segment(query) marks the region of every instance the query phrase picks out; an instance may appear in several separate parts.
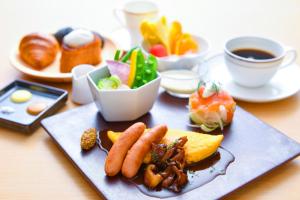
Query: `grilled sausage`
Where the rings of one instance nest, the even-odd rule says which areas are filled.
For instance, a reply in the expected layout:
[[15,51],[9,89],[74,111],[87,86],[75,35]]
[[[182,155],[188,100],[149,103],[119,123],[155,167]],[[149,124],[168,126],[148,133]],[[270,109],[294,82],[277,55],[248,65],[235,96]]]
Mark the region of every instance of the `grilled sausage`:
[[124,159],[128,151],[143,133],[146,127],[144,123],[139,122],[134,124],[125,130],[120,137],[113,145],[108,153],[108,154],[105,161],[105,172],[107,176],[115,176],[121,170]]
[[130,178],[134,177],[137,173],[142,163],[144,158],[146,155],[151,149],[151,147],[152,143],[156,143],[160,142],[162,138],[163,138],[167,131],[167,126],[165,125],[160,125],[151,129],[140,137],[137,141],[131,148],[128,152],[123,163],[122,169],[122,173],[124,177]]

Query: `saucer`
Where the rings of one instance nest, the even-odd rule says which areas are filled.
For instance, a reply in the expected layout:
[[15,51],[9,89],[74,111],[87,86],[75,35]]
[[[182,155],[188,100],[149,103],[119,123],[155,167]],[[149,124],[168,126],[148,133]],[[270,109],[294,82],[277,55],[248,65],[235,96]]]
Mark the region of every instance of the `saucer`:
[[209,75],[209,79],[219,81],[223,86],[225,90],[229,92],[231,96],[238,100],[257,103],[270,102],[281,100],[289,97],[297,93],[300,89],[300,84],[299,80],[300,74],[300,67],[295,63],[285,68],[278,71],[269,83],[261,87],[255,88],[249,88],[239,85],[233,81],[231,76],[225,64],[223,57],[220,57],[206,63],[209,67],[210,70]]

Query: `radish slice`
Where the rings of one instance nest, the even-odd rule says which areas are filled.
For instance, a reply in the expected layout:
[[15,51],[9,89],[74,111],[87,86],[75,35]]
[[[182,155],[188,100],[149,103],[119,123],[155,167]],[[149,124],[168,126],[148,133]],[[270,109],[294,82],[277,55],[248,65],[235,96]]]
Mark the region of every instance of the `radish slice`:
[[111,75],[115,75],[118,76],[123,84],[127,84],[130,70],[130,66],[126,63],[119,62],[117,61],[107,60],[107,65]]

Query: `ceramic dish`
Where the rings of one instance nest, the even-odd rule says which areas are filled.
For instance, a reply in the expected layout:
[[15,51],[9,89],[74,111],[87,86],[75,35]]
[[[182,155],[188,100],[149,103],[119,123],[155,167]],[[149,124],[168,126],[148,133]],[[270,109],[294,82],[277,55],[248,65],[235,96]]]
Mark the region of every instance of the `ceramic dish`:
[[109,71],[107,67],[106,67],[96,69],[88,74],[88,82],[96,105],[106,121],[125,121],[134,120],[143,115],[147,113],[152,107],[157,96],[158,91],[161,79],[159,73],[157,78],[142,86],[136,89],[109,90],[99,90],[96,84],[101,78],[107,77],[110,75]]
[[[60,61],[59,63],[60,57],[60,53],[57,54],[55,61],[49,66],[42,70],[36,70],[32,68],[26,64],[20,59],[19,54],[18,47],[16,46],[11,53],[9,58],[10,60],[11,65],[13,66],[19,71],[33,78],[45,81],[54,82],[71,82],[72,80],[72,73],[62,73],[59,71]],[[105,59],[114,57],[114,52],[115,52],[117,48],[115,44],[110,38],[104,36],[105,40],[105,44],[103,49],[102,50],[102,62],[96,67],[104,66],[105,64]]]
[[[67,100],[68,93],[64,90],[44,85],[21,80],[17,80],[7,86],[0,91],[0,110],[5,107],[10,108],[15,111],[11,113],[2,112],[0,111],[0,124],[3,126],[20,131],[29,133],[35,130],[40,124],[40,120],[47,116],[51,115],[57,110],[64,105]],[[11,95],[18,90],[25,90],[30,92],[33,96],[28,101],[21,103],[16,103],[11,100]],[[47,107],[43,111],[36,115],[29,114],[27,110],[29,105],[37,103],[38,102],[46,103]]]
[[[275,129],[269,126],[241,108],[237,106],[234,118],[233,123],[225,128],[223,132],[224,138],[222,146],[218,151],[226,150],[230,154],[215,154],[212,159],[200,161],[202,168],[194,172],[188,184],[180,193],[169,192],[165,190],[155,191],[147,189],[142,183],[134,180],[129,180],[121,176],[107,177],[104,171],[104,165],[107,153],[97,145],[88,152],[81,150],[80,145],[80,139],[83,131],[89,128],[94,127],[100,131],[100,138],[101,146],[108,146],[112,143],[104,137],[107,130],[122,131],[137,121],[145,123],[149,128],[162,123],[166,124],[171,128],[200,131],[187,126],[189,119],[187,115],[188,110],[186,107],[188,100],[175,98],[163,92],[158,95],[157,100],[150,112],[142,117],[133,122],[115,122],[113,123],[105,121],[102,116],[98,114],[96,106],[91,104],[62,113],[46,119],[41,122],[43,126],[65,154],[104,198],[110,200],[128,199],[133,200],[151,200],[156,199],[181,200],[185,199],[196,200],[219,199],[277,167],[290,160],[296,157],[300,154],[300,145]],[[227,155],[234,155],[234,160],[226,166]],[[215,134],[221,133],[217,130]]]
[[[190,69],[200,62],[207,54],[209,50],[209,45],[208,41],[204,38],[199,36],[193,35],[191,36],[197,41],[198,45],[200,48],[199,52],[195,53],[187,54],[179,56],[178,55],[174,55],[163,57],[157,58],[158,62],[158,70],[160,71],[164,71],[174,69],[183,68]],[[144,40],[141,45],[143,52],[147,55],[149,54],[148,51],[149,48],[146,42]]]

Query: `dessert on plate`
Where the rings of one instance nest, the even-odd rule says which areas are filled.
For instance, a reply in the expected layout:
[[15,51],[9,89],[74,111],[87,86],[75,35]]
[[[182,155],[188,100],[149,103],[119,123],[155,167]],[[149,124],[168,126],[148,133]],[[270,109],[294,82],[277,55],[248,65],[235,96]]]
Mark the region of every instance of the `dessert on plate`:
[[62,41],[61,48],[62,53],[60,61],[60,70],[63,74],[71,71],[74,66],[81,64],[87,64],[96,65],[101,62],[101,49],[102,41],[100,37],[96,34],[91,31],[82,29],[75,29],[64,36]]
[[40,70],[50,65],[55,60],[57,53],[59,50],[59,46],[57,41],[52,35],[37,33],[32,33],[23,37],[19,45],[19,53],[21,58],[24,62],[30,66],[35,69]]
[[65,27],[60,29],[55,33],[51,34],[37,33],[32,33],[24,36],[21,40],[19,44],[19,55],[22,61],[24,62],[32,68],[36,70],[41,70],[52,64],[56,59],[57,56],[60,61],[60,72],[65,73],[71,72],[72,68],[77,65],[82,64],[87,64],[96,65],[101,62],[101,52],[104,45],[104,39],[99,33],[85,29],[75,28],[69,27]]

